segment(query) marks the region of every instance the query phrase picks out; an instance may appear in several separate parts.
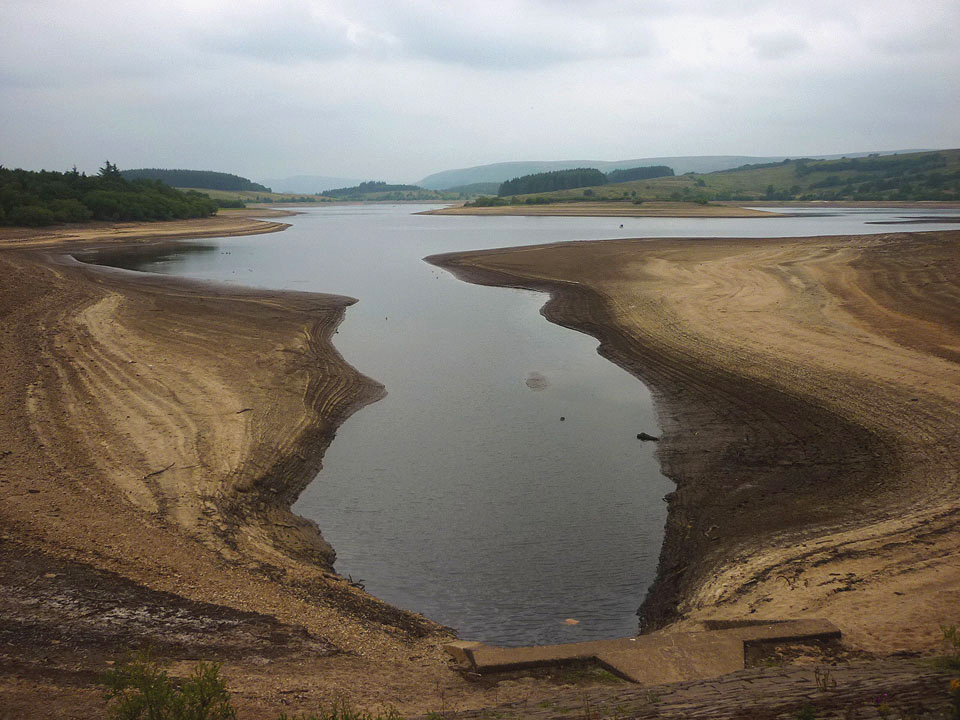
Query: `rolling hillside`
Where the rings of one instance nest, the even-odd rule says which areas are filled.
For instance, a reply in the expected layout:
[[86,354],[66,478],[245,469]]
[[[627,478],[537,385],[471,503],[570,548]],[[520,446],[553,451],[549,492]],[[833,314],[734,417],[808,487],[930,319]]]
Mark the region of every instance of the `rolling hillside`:
[[[449,189],[454,187],[479,183],[501,183],[513,178],[536,173],[585,167],[598,169],[606,173],[612,170],[641,166],[664,165],[671,167],[678,176],[690,172],[707,173],[740,167],[746,164],[777,162],[784,160],[787,156],[766,157],[725,155],[653,157],[615,161],[582,160],[505,162],[444,171],[429,175],[416,184],[429,189]],[[917,152],[913,150],[881,151],[880,155]],[[865,157],[872,153],[848,153],[846,157]],[[818,158],[833,159],[843,157],[839,155],[819,155]]]
[[228,191],[258,191],[270,193],[271,189],[243,177],[228,173],[200,170],[145,168],[122,170],[121,175],[128,180],[146,179],[159,180],[171,186],[176,187],[194,189],[204,188]]
[[877,201],[888,200],[960,200],[960,149],[929,152],[823,160],[802,159],[752,165],[736,169],[703,174],[691,173],[685,175],[567,190],[516,197],[517,202],[530,203],[577,201],[630,201],[661,200],[680,201],[821,200]]

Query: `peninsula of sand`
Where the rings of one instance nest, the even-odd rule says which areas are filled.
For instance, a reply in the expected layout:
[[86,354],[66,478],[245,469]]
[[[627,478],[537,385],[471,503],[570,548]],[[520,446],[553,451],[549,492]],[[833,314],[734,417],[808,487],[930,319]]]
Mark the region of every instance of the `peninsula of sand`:
[[[133,649],[152,647],[174,674],[187,674],[199,658],[221,662],[242,719],[314,711],[338,701],[413,714],[526,701],[532,713],[550,714],[540,699],[562,693],[611,699],[640,713],[674,716],[645,696],[603,686],[570,688],[547,676],[502,682],[455,674],[441,648],[453,633],[427,619],[384,604],[332,570],[334,553],[314,524],[289,512],[292,502],[315,475],[340,422],[384,391],[338,355],[330,340],[352,298],[246,289],[124,271],[77,262],[79,252],[282,230],[284,225],[236,213],[203,221],[91,226],[32,232],[9,229],[0,234],[0,635],[0,696],[10,716],[87,718],[104,712],[97,676]],[[658,579],[641,611],[644,629],[687,627],[707,618],[830,618],[855,648],[872,654],[931,650],[960,602],[958,511],[960,360],[960,231],[801,239],[605,241],[448,255],[431,259],[469,281],[537,289],[550,293],[546,317],[599,337],[602,353],[653,387],[664,429],[658,452],[665,472],[675,481]],[[887,672],[884,689],[916,688],[916,672],[897,665],[865,672]],[[703,692],[694,686],[659,690],[658,697],[689,698]],[[764,695],[770,703],[783,698],[780,679]],[[763,674],[746,680],[762,689]]]
[[653,390],[663,433],[657,452],[664,472],[678,487],[667,497],[669,512],[657,579],[639,612],[644,629],[681,629],[707,619],[813,617],[831,618],[854,646],[877,653],[936,647],[942,624],[956,624],[960,597],[960,329],[960,231],[809,238],[621,240],[582,242],[434,256],[428,259],[470,282],[541,290],[552,295],[542,312],[549,320],[598,337],[600,353],[643,379]]

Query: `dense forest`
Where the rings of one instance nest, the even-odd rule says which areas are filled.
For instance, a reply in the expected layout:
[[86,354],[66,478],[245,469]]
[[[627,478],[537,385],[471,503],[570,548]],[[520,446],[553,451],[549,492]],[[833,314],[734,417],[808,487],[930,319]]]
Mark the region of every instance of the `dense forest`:
[[156,180],[143,179],[130,181],[123,177],[116,165],[106,162],[97,175],[89,176],[74,169],[68,172],[13,170],[0,167],[0,224],[36,226],[97,220],[113,221],[136,220],[164,220],[210,216],[217,212],[217,203],[206,196],[192,191],[183,192]]
[[607,183],[607,178],[601,171],[594,168],[576,168],[567,170],[560,170],[527,175],[503,182],[500,186],[498,192],[499,196],[517,195],[603,185]]
[[667,177],[674,176],[674,170],[667,166],[662,165],[658,166],[647,166],[623,169],[612,170],[606,174],[607,183],[616,183],[650,179],[660,177]]
[[193,188],[232,191],[248,191],[271,192],[269,188],[243,177],[222,172],[173,169],[141,168],[120,171],[124,178],[131,180],[146,179],[159,180],[173,187],[182,188]]
[[605,174],[601,171],[593,168],[579,168],[536,173],[512,179],[501,184],[497,192],[499,197],[572,189],[584,187],[595,187],[607,184],[649,179],[674,175],[674,171],[668,166],[644,166],[632,168],[613,170]]

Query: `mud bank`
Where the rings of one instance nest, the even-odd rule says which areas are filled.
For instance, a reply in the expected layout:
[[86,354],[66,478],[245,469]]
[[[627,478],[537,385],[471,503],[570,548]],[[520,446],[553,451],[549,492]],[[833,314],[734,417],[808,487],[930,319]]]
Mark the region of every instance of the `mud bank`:
[[664,435],[657,451],[665,474],[675,481],[657,579],[639,612],[644,629],[681,628],[705,619],[728,617],[828,617],[856,646],[873,651],[928,650],[938,645],[940,623],[951,621],[960,596],[960,540],[953,531],[960,511],[956,496],[960,447],[956,435],[960,394],[960,318],[949,309],[957,307],[960,232],[928,233],[786,239],[718,239],[599,241],[435,256],[427,259],[470,282],[532,289],[551,293],[542,313],[550,320],[599,338],[599,352],[636,375],[653,389]]
[[[0,614],[0,715],[86,719],[104,713],[98,676],[132,649],[152,646],[174,676],[185,677],[199,658],[220,662],[242,719],[312,712],[342,700],[371,712],[393,707],[408,716],[511,704],[547,713],[543,698],[572,695],[645,713],[652,694],[625,696],[622,688],[570,675],[471,679],[452,672],[440,647],[450,632],[424,618],[385,605],[329,570],[333,554],[315,527],[288,513],[289,503],[319,465],[339,421],[383,391],[348,365],[329,342],[351,298],[227,288],[81,265],[69,254],[110,244],[279,230],[283,226],[234,217],[209,223],[162,223],[0,233]],[[647,625],[744,615],[830,616],[863,646],[931,648],[936,627],[957,605],[956,470],[957,361],[957,233],[775,241],[664,241],[657,243],[592,243],[477,254],[478,261],[447,260],[479,280],[555,291],[551,317],[602,337],[605,353],[656,386],[665,430],[661,459],[678,482],[658,593],[664,599],[646,609]],[[915,694],[946,680],[901,661],[856,671],[886,690]],[[735,678],[728,685],[659,689],[655,695],[694,693],[742,709],[744,686]],[[750,688],[771,687],[770,698],[783,695],[780,669],[750,672]],[[803,491],[806,476],[841,485]],[[747,517],[729,516],[732,498],[742,498]],[[812,675],[797,672],[798,693],[812,684]]]
[[[329,341],[352,297],[252,290],[146,275],[79,263],[71,255],[92,248],[138,242],[136,228],[126,225],[23,234],[0,244],[0,333],[0,586],[0,634],[11,650],[0,651],[3,710],[32,707],[39,697],[58,697],[58,688],[82,686],[134,648],[153,646],[169,659],[206,657],[226,663],[228,678],[264,674],[264,659],[281,656],[312,664],[310,671],[278,666],[270,683],[250,689],[255,707],[276,707],[276,688],[319,673],[331,680],[359,671],[379,680],[356,691],[366,702],[397,698],[396,685],[427,687],[456,684],[438,647],[449,631],[423,617],[390,607],[331,571],[335,554],[313,523],[291,513],[288,507],[316,474],[338,425],[355,410],[381,397],[383,388],[348,365]],[[218,218],[211,222],[145,224],[139,229],[145,239],[282,230],[274,223]],[[324,685],[320,696],[336,693],[336,681]]]

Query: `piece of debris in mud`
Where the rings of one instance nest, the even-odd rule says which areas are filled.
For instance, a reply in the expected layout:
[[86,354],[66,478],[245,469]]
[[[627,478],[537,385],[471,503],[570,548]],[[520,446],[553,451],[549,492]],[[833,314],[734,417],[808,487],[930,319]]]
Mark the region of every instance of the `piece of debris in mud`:
[[645,442],[650,441],[655,442],[659,442],[659,438],[655,436],[648,434],[644,432],[640,432],[642,433],[637,434],[637,439]]
[[549,380],[541,374],[535,371],[528,373],[525,383],[529,389],[537,391],[545,389],[549,386]]

